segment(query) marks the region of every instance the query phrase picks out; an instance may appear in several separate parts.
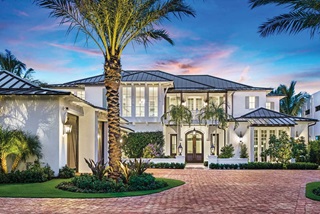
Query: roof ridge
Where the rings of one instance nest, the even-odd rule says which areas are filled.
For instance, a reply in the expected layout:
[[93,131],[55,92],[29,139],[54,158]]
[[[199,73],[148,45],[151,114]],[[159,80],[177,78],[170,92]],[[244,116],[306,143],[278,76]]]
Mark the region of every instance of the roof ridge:
[[7,73],[5,74],[12,76],[10,77],[16,78],[20,81],[24,82],[24,83],[29,85],[30,86],[34,88],[42,88],[29,81],[28,80],[18,76],[18,75],[15,74],[6,70],[0,70],[0,74],[2,72]]
[[80,79],[67,82],[60,84],[51,84],[54,85],[61,85],[68,84],[80,81],[93,78],[98,77],[103,75],[105,74],[99,74],[101,75],[96,75],[89,77]]

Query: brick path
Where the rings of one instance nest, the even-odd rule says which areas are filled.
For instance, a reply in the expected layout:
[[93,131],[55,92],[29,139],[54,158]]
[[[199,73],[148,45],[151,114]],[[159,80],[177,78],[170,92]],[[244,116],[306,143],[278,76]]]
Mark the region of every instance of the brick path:
[[0,198],[0,213],[97,213],[209,213],[247,213],[320,213],[320,202],[313,201],[305,198],[305,183],[320,180],[320,171],[291,171],[283,170],[279,171],[259,170],[202,170],[198,169],[180,170],[166,170],[154,169],[149,171],[158,177],[165,177],[179,179],[185,181],[185,185],[161,193],[145,196],[107,199],[20,199]]

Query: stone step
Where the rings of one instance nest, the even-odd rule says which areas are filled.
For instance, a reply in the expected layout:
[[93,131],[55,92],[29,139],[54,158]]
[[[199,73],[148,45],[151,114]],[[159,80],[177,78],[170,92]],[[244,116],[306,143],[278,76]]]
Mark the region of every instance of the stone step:
[[185,169],[205,169],[208,168],[204,166],[203,163],[187,163],[185,167]]

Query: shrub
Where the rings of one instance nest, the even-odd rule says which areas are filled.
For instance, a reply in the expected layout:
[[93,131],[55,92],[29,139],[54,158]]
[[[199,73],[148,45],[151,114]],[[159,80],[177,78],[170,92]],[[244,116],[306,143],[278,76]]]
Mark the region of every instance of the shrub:
[[143,151],[148,144],[151,144],[156,145],[157,150],[155,156],[161,156],[163,155],[163,151],[162,149],[164,145],[164,141],[163,132],[159,131],[157,132],[143,132],[131,133],[130,132],[128,136],[123,136],[123,139],[122,148],[126,156],[130,157],[131,158],[139,158],[143,156]]
[[204,161],[204,166],[208,167],[208,161]]
[[75,169],[71,168],[66,165],[65,166],[60,169],[59,168],[59,173],[58,177],[61,178],[71,178],[75,176]]
[[41,168],[39,164],[35,164],[29,167],[29,169],[22,171],[17,170],[17,171],[5,174],[4,173],[0,173],[0,183],[31,183],[44,182],[52,179],[54,174],[55,173],[51,170],[50,166],[46,165],[46,166]]
[[146,158],[152,158],[159,157],[163,155],[163,148],[158,144],[148,144],[143,150],[143,157]]
[[155,179],[151,174],[147,173],[143,173],[142,175],[134,175],[130,177],[129,184],[129,189],[130,191],[149,190],[161,188],[166,186],[168,185],[164,182],[160,182],[155,180]]
[[149,161],[142,161],[142,158],[139,159],[139,162],[135,157],[134,161],[129,160],[128,166],[132,172],[134,174],[138,175],[142,175],[147,169],[148,167],[149,169]]
[[320,196],[320,187],[316,187],[318,188],[313,189],[313,191],[312,191],[315,195]]
[[221,148],[221,155],[220,153],[219,158],[232,158],[234,155],[234,148],[232,144],[228,144],[230,145],[227,145]]
[[185,168],[185,164],[183,163],[173,163],[175,162],[169,163],[155,163],[151,162],[149,167],[152,168],[166,168],[179,169],[183,169]]
[[84,158],[88,166],[91,170],[93,175],[97,177],[99,180],[103,180],[102,179],[105,175],[110,169],[111,168],[107,167],[107,163],[104,163],[103,159],[97,162],[95,162],[91,159],[87,160],[88,159]]
[[299,162],[295,163],[288,163],[286,166],[287,169],[292,169],[307,170],[314,170],[318,169],[318,164],[312,163]]
[[320,141],[318,140],[314,141],[310,141],[309,144],[308,148],[309,156],[309,161],[313,163],[315,163],[319,165],[320,165]]
[[248,158],[249,157],[248,154],[247,148],[246,144],[241,143],[240,148],[240,158]]

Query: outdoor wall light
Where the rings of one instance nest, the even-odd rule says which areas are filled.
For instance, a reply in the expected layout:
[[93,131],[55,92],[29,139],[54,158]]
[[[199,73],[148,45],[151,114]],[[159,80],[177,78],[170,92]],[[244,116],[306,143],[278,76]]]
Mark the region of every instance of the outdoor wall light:
[[64,127],[64,133],[66,134],[70,134],[72,131],[72,125],[68,124],[65,124]]
[[120,140],[120,143],[124,142],[123,141],[122,137]]
[[240,130],[239,139],[240,143],[243,143],[243,135],[241,131]]
[[213,155],[215,154],[215,148],[214,144],[211,144],[210,151],[212,156]]
[[183,148],[181,144],[181,142],[178,147],[179,156],[183,155],[182,154]]
[[299,135],[297,130],[296,133],[295,137],[298,138],[299,138]]
[[194,137],[196,135],[196,131],[194,127],[193,134]]

